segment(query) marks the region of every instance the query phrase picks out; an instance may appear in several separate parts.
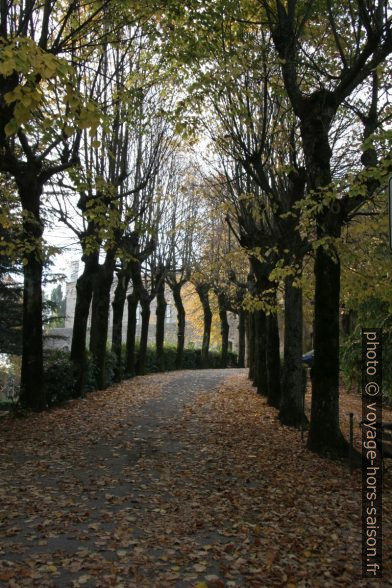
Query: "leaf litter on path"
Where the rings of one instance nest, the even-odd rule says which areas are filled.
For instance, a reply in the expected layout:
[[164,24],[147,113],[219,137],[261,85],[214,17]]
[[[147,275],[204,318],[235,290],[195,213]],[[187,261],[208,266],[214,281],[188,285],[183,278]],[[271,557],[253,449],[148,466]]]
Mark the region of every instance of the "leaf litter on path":
[[[391,481],[386,473],[383,497],[383,529],[384,579],[372,581],[361,579],[361,475],[357,470],[351,476],[347,468],[308,452],[298,431],[278,424],[277,411],[267,405],[265,399],[256,394],[243,370],[206,370],[139,377],[48,412],[19,419],[3,418],[0,436],[1,463],[0,468],[0,586],[177,587],[218,588],[286,586],[290,587],[391,586]],[[346,429],[346,412],[353,411],[359,417],[360,403],[355,396],[343,395],[342,428]]]

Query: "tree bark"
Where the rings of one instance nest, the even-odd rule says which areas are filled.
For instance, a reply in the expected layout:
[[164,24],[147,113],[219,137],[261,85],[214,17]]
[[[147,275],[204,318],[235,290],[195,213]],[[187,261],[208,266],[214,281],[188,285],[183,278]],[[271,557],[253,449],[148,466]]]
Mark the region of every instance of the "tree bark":
[[115,254],[110,250],[106,255],[105,262],[99,267],[94,280],[92,307],[90,343],[90,349],[94,364],[97,388],[101,390],[107,388],[106,359],[106,351],[110,305],[110,295],[115,266]]
[[173,297],[177,313],[177,341],[176,358],[175,363],[176,369],[182,369],[185,340],[185,318],[186,316],[184,307],[181,296],[181,284],[177,284],[172,286]]
[[125,372],[127,377],[133,377],[136,372],[135,341],[136,343],[136,326],[137,322],[136,315],[139,298],[137,293],[134,289],[133,292],[127,296],[128,308],[127,337],[126,346]]
[[150,315],[150,305],[152,297],[149,294],[143,283],[141,272],[141,260],[130,263],[130,268],[134,292],[137,296],[141,307],[141,317],[142,321],[141,326],[141,332],[139,344],[139,353],[138,351],[135,367],[135,371],[137,375],[144,375],[147,354],[148,340],[148,334]]
[[217,295],[218,299],[219,315],[220,320],[221,342],[221,368],[227,368],[228,360],[228,352],[229,330],[229,325],[227,315],[227,311],[226,298],[224,294],[219,291]]
[[[302,45],[306,45],[306,40],[298,28],[299,4],[290,3],[286,9],[283,2],[279,2],[274,17],[270,19],[270,30],[275,47],[281,59],[281,67],[284,84],[295,114],[299,118],[305,159],[308,185],[308,195],[322,198],[322,189],[330,187],[331,179],[330,165],[332,152],[329,142],[329,133],[338,110],[343,103],[384,60],[390,52],[390,37],[384,37],[384,16],[378,11],[360,13],[360,21],[365,22],[362,50],[357,52],[353,59],[344,60],[334,82],[318,83],[312,92],[303,82],[297,70]],[[315,294],[315,318],[313,384],[311,422],[307,446],[316,452],[347,456],[348,445],[340,431],[339,420],[339,315],[340,269],[338,257],[334,260],[326,250],[320,246],[317,250],[314,270],[316,279]],[[317,239],[339,238],[344,217],[341,213],[342,201],[335,200],[332,204],[325,204],[317,219]],[[373,124],[377,124],[377,93],[373,93],[370,115],[365,123],[371,132]],[[315,67],[311,56],[302,63],[306,67]],[[335,38],[336,48],[340,50],[339,40]],[[379,85],[374,83],[373,92]],[[306,24],[306,16],[302,25]],[[385,19],[389,18],[385,12]]]
[[256,388],[258,393],[268,397],[268,384],[267,361],[267,322],[265,313],[263,310],[259,310],[254,313],[254,355],[255,353],[254,362],[255,365],[254,370],[254,379],[253,383]]
[[157,296],[156,319],[156,360],[158,371],[164,371],[165,367],[164,362],[164,348],[165,326],[165,322],[167,303],[165,297],[165,292],[164,269],[158,269],[157,278]]
[[204,368],[208,367],[209,361],[209,350],[211,330],[212,318],[212,314],[209,302],[209,286],[206,284],[196,284],[196,292],[198,293],[203,310],[203,314],[204,324],[202,345],[201,354],[201,363]]
[[245,362],[246,340],[246,320],[245,311],[239,309],[238,316],[239,321],[238,326],[238,332],[239,336],[238,341],[239,341],[238,348],[238,368],[245,368]]
[[303,349],[303,321],[302,288],[297,288],[292,285],[293,278],[290,276],[285,279],[285,322],[284,345],[284,362],[282,380],[282,396],[279,417],[282,424],[289,426],[300,427],[305,419],[303,408],[304,396],[304,378],[302,361]]
[[268,385],[268,403],[273,406],[279,409],[281,397],[281,373],[280,350],[279,330],[278,327],[277,313],[273,312],[266,317],[267,327],[267,363]]
[[[335,259],[321,246],[317,249],[314,269],[315,277],[314,363],[313,372],[311,421],[308,439],[308,446],[312,451],[347,456],[347,444],[341,432],[339,422],[339,316],[340,294],[340,264],[336,250]],[[329,144],[328,132],[336,109],[328,104],[328,92],[315,97],[309,113],[301,122],[301,131],[305,156],[309,188],[315,191],[330,185],[331,179],[330,162],[332,153]],[[335,210],[332,206],[327,210],[322,212],[317,219],[317,238],[329,237],[339,238],[341,230],[341,219],[339,213],[339,204]]]
[[316,278],[315,301],[315,318],[314,349],[315,355],[312,380],[313,386],[311,412],[311,419],[308,442],[309,449],[319,452],[329,452],[346,455],[347,445],[340,430],[339,419],[339,308],[340,286],[340,264],[338,260],[333,260],[326,251],[319,247],[316,254],[315,273]]
[[76,398],[82,394],[85,382],[86,368],[86,350],[87,328],[93,289],[93,279],[98,267],[98,253],[94,253],[83,256],[85,267],[83,272],[76,282],[76,300],[72,335],[71,352],[71,360],[73,364],[74,378],[74,393]]
[[[268,327],[267,317],[264,310],[260,309],[255,312],[255,363],[254,384],[259,394],[269,397],[269,383],[267,363]],[[255,281],[252,290],[252,294],[258,296],[263,296],[265,291],[271,287],[268,277],[271,269],[270,266],[252,257],[250,260],[254,275]]]
[[147,293],[143,291],[140,298],[142,324],[141,325],[141,333],[139,345],[139,351],[136,364],[136,375],[144,375],[146,370],[146,362],[148,342],[148,335],[150,315],[150,301],[149,297]]
[[113,310],[112,342],[111,350],[116,356],[116,363],[114,376],[114,380],[117,382],[121,381],[124,369],[122,363],[122,329],[125,303],[127,291],[130,279],[129,273],[124,268],[118,272],[118,279],[112,304]]
[[255,313],[248,311],[247,314],[246,329],[248,354],[247,359],[249,371],[248,377],[253,383],[255,378]]
[[42,242],[43,226],[40,216],[40,200],[42,192],[42,187],[33,174],[29,174],[22,178],[16,178],[24,214],[23,227],[23,238],[25,245],[31,245],[32,250],[25,253],[23,297],[22,357],[20,393],[20,402],[22,406],[35,411],[40,411],[46,408],[46,397],[44,383],[43,351],[42,312],[42,284],[43,262]]

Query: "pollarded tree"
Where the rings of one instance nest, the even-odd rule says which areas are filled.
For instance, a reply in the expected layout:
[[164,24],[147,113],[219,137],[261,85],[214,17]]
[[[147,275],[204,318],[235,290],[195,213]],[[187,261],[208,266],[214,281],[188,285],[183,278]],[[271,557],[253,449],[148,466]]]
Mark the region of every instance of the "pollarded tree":
[[[251,81],[246,73],[248,91],[242,109],[240,98],[235,101],[228,91],[229,101],[238,103],[238,107],[229,114],[223,104],[216,104],[226,141],[218,141],[218,147],[222,153],[226,187],[222,186],[220,199],[229,203],[228,221],[238,229],[233,231],[249,256],[257,280],[251,295],[265,299],[266,308],[258,307],[256,318],[258,327],[254,334],[258,337],[256,359],[260,368],[255,371],[257,387],[269,396],[271,403],[280,408],[280,418],[284,424],[299,426],[303,419],[303,377],[301,361],[302,355],[302,298],[299,280],[301,276],[302,260],[307,250],[307,242],[300,235],[298,223],[300,212],[297,205],[304,196],[305,180],[303,171],[298,162],[294,140],[290,141],[290,133],[284,141],[281,123],[285,118],[285,111],[270,97],[265,105],[264,117],[257,115],[255,87],[251,92]],[[285,276],[285,356],[282,393],[280,393],[279,341],[277,323],[276,286]],[[270,115],[273,108],[276,112],[276,119]],[[263,333],[257,334],[258,329],[267,332],[267,338]],[[262,357],[265,353],[266,359],[266,370]],[[265,370],[269,375],[266,381],[264,374]],[[292,138],[296,131],[292,127]],[[287,128],[290,122],[287,115]]]
[[[269,96],[268,86],[264,95],[274,106],[269,117],[257,115],[259,101],[248,79],[256,75],[257,70],[252,64],[239,92],[217,93],[218,103],[216,110],[227,134],[223,146],[227,145],[227,135],[236,145],[236,157],[267,195],[273,195],[273,202],[279,205],[281,214],[275,215],[278,231],[273,236],[273,243],[281,248],[280,254],[286,265],[298,270],[286,276],[285,350],[284,393],[280,410],[280,417],[285,424],[299,424],[302,418],[302,370],[301,366],[302,342],[302,305],[298,280],[303,256],[309,246],[301,238],[298,224],[300,208],[309,208],[309,189],[306,199],[302,201],[305,187],[305,170],[298,165],[299,137],[285,112],[279,106],[279,102],[285,105],[288,101],[282,99],[278,80],[273,87],[278,99]],[[331,174],[342,177],[345,163],[338,157],[342,142],[347,152],[347,140],[343,131],[352,124],[352,118],[345,104],[345,111],[340,110],[329,130],[329,141],[335,152],[332,162]],[[335,202],[335,207],[341,207],[340,224],[350,219],[350,212],[364,201],[363,195],[353,199],[356,190],[339,189],[339,203]],[[379,75],[373,72],[373,88],[370,92],[370,110],[361,116],[365,126],[365,139],[377,128],[375,96],[377,92],[374,82]],[[272,148],[267,144],[267,150],[259,149],[271,119],[281,136],[278,142],[274,141]],[[369,148],[363,156],[369,165],[375,166],[374,156]],[[324,204],[316,200],[314,209],[316,224]],[[378,183],[370,180],[366,182],[368,196]],[[256,76],[256,80],[263,80],[264,65]],[[268,75],[263,84],[272,85],[273,75]],[[240,50],[237,44],[232,50],[237,57]],[[259,36],[266,36],[268,48],[269,38],[262,29]],[[285,138],[286,157],[282,146],[284,134]],[[265,59],[265,43],[260,53]],[[331,402],[332,411],[336,409],[336,402]],[[273,165],[266,159],[265,152],[272,160]],[[277,276],[279,272],[275,269],[272,275]],[[268,65],[273,62],[273,58],[268,60]],[[294,316],[291,309],[297,309]],[[348,197],[342,198],[344,191]],[[272,133],[268,132],[268,141]]]
[[201,255],[197,261],[198,275],[203,276],[203,281],[209,284],[216,300],[216,311],[219,317],[220,331],[221,363],[222,367],[227,367],[229,346],[229,320],[228,313],[237,314],[239,318],[239,350],[240,362],[243,368],[245,355],[244,310],[242,306],[246,287],[244,283],[249,269],[247,256],[232,234],[232,226],[228,219],[228,214],[227,202],[221,197],[225,187],[217,176],[203,178],[198,191],[202,196],[207,207],[205,215],[208,221],[203,223],[198,229],[202,237],[200,245]]
[[199,205],[197,195],[195,191],[195,184],[194,169],[187,173],[188,164],[187,159],[180,156],[175,173],[176,181],[172,188],[172,199],[169,213],[170,221],[168,238],[169,256],[169,262],[166,277],[167,283],[172,292],[173,298],[177,313],[177,344],[175,365],[179,370],[182,366],[185,339],[186,313],[181,293],[182,289],[191,277],[195,243],[199,217],[198,218]]
[[[120,304],[124,306],[126,298],[127,304],[128,314],[126,340],[126,352],[124,364],[124,372],[127,377],[134,376],[136,372],[136,340],[137,310],[139,302],[139,290],[132,285],[132,291],[127,293],[128,288],[133,272],[133,268],[135,264],[142,264],[154,253],[156,246],[156,241],[146,230],[142,230],[143,223],[141,227],[135,226],[135,230],[125,236],[126,247],[129,253],[128,257],[121,261],[122,265],[122,279],[120,283],[120,275],[118,275],[118,283],[116,288],[115,297],[120,287]],[[121,358],[121,353],[122,328],[118,327],[117,333],[114,332],[115,322],[113,322],[113,338],[116,334],[117,356],[117,363]],[[117,370],[121,369],[117,364]]]
[[278,0],[273,4],[261,2],[281,65],[282,75],[286,90],[294,111],[300,122],[302,145],[305,158],[308,187],[321,204],[316,219],[319,244],[316,252],[315,269],[316,284],[315,297],[315,334],[314,343],[315,355],[312,402],[312,415],[308,445],[312,450],[346,454],[346,446],[339,427],[339,331],[340,265],[336,249],[333,256],[323,245],[340,237],[346,214],[346,203],[327,194],[332,182],[330,133],[339,109],[367,79],[392,51],[392,25],[386,2],[382,0],[368,5],[359,0],[336,3],[324,2],[307,4],[293,0],[286,5]]
[[[245,260],[238,257],[238,249],[234,246],[229,227],[225,221],[225,210],[217,204],[217,200],[212,197],[213,189],[211,185],[216,185],[211,178],[201,178],[199,170],[199,177],[194,179],[191,185],[190,199],[198,204],[199,222],[192,221],[193,230],[192,239],[193,245],[191,282],[199,299],[203,317],[203,331],[201,355],[202,363],[205,367],[208,363],[208,353],[213,331],[220,330],[221,366],[227,368],[229,345],[229,327],[228,312],[235,313],[239,312],[236,286],[233,278],[234,268],[239,275],[242,271],[238,267]],[[218,329],[216,327],[216,315],[218,319]]]
[[[157,250],[158,237],[163,217],[163,209],[165,205],[163,201],[159,175],[151,186],[151,193],[150,204],[146,210],[145,219],[145,225],[148,229],[154,245],[149,256],[143,259],[141,256],[135,259],[130,261],[130,267],[133,291],[135,292],[141,308],[141,330],[138,353],[135,365],[135,370],[136,374],[141,375],[145,374],[146,364],[149,326],[151,313],[151,303],[159,292],[162,297],[162,287],[164,287],[165,277],[165,269],[159,256]],[[148,234],[144,234],[142,239],[146,240]],[[161,352],[163,352],[163,341],[161,341]]]
[[279,337],[277,321],[277,290],[278,282],[269,278],[278,258],[277,250],[274,246],[274,218],[270,213],[266,205],[264,193],[248,174],[242,174],[238,172],[238,165],[234,166],[234,175],[229,175],[229,166],[225,165],[226,187],[222,186],[222,194],[226,202],[232,202],[228,210],[227,219],[238,242],[248,256],[254,280],[249,284],[249,290],[244,299],[244,307],[252,314],[251,341],[253,351],[254,367],[252,365],[253,381],[259,393],[266,395],[270,404],[279,408],[281,395],[280,382],[280,370]]
[[[132,284],[132,292],[127,296],[128,302],[127,348],[125,366],[125,371],[128,376],[145,374],[149,327],[151,312],[150,306],[155,297],[158,297],[156,339],[160,352],[160,364],[163,360],[163,350],[164,328],[161,321],[165,322],[166,304],[164,293],[165,275],[166,269],[157,249],[163,214],[163,198],[162,185],[160,181],[161,176],[157,174],[151,178],[151,181],[146,188],[150,194],[144,198],[144,202],[148,203],[140,220],[136,225],[132,234],[132,249],[124,267],[127,275]],[[136,315],[138,304],[141,309],[141,330],[138,353],[136,353],[135,341],[136,337]],[[160,160],[160,173],[165,169],[164,160]]]
[[[151,238],[144,243],[144,249],[140,249],[140,235],[136,226],[134,231],[126,231],[121,242],[121,257],[119,260],[119,265],[116,269],[117,279],[117,283],[112,304],[113,310],[112,341],[111,351],[116,355],[116,361],[114,377],[116,381],[120,381],[124,373],[131,377],[135,372],[135,349],[136,327],[136,313],[139,300],[138,295],[134,288],[129,294],[128,290],[131,278],[131,262],[139,259],[143,262],[152,254],[156,246],[155,240]],[[123,319],[126,301],[128,305],[128,314],[126,344],[126,354],[123,365],[122,349],[123,331]]]
[[208,367],[208,360],[210,343],[212,322],[212,312],[209,297],[209,293],[211,289],[210,284],[202,279],[198,273],[192,274],[191,280],[198,296],[203,310],[203,331],[201,353],[201,363],[203,367]]
[[[177,367],[181,367],[185,336],[185,311],[181,295],[181,288],[189,280],[191,263],[194,228],[198,212],[198,204],[196,198],[189,190],[189,162],[180,140],[172,139],[166,154],[160,161],[159,170],[146,190],[150,190],[150,197],[141,200],[149,203],[140,219],[139,225],[132,233],[132,250],[129,261],[123,264],[121,292],[127,283],[132,282],[133,290],[128,296],[128,321],[126,373],[132,376],[136,371],[143,372],[144,368],[148,337],[148,328],[150,317],[150,306],[153,299],[157,298],[156,348],[158,365],[163,366],[163,348],[166,310],[165,281],[172,291],[178,317],[178,327],[176,363]],[[138,303],[141,307],[141,338],[137,362],[135,356],[136,311]]]
[[[118,39],[115,48],[107,38],[91,57],[91,62],[96,63],[95,70],[91,69],[89,63],[78,63],[78,69],[83,80],[83,90],[85,94],[99,100],[105,117],[105,124],[99,131],[98,137],[93,137],[85,129],[81,135],[80,163],[77,168],[69,172],[69,177],[54,185],[57,201],[57,213],[61,222],[65,223],[76,235],[81,245],[84,268],[76,283],[76,301],[71,351],[71,356],[74,366],[75,394],[79,395],[82,391],[86,357],[86,344],[87,326],[93,292],[98,274],[101,269],[101,285],[108,265],[114,263],[112,252],[107,255],[108,259],[102,270],[99,263],[100,250],[103,244],[110,243],[115,239],[115,231],[121,228],[121,215],[119,209],[119,194],[127,177],[127,161],[126,156],[130,133],[125,133],[119,121],[120,109],[123,115],[128,103],[124,101],[124,107],[120,107],[120,99],[112,94],[116,91],[122,95],[126,67],[122,53],[120,58],[120,45],[126,55],[125,46]],[[79,197],[75,203],[72,197],[75,192]]]
[[[116,379],[120,375],[121,357],[121,330],[123,310],[130,276],[127,258],[134,253],[132,238],[136,223],[140,229],[140,220],[149,205],[150,197],[149,183],[153,181],[168,145],[167,124],[158,111],[163,105],[160,95],[160,88],[152,65],[153,55],[146,50],[148,39],[141,26],[127,27],[125,36],[117,35],[114,42],[110,37],[96,57],[97,67],[92,71],[88,66],[80,65],[84,72],[84,90],[100,101],[105,120],[97,138],[92,138],[87,132],[83,132],[80,166],[69,175],[75,189],[79,194],[77,206],[81,215],[81,225],[76,224],[68,205],[70,184],[63,182],[66,200],[59,201],[60,218],[78,237],[83,252],[84,270],[78,281],[71,355],[75,370],[75,390],[78,395],[82,390],[85,370],[87,325],[91,305],[91,324],[90,349],[94,361],[98,388],[105,387],[105,364],[111,289],[115,270],[119,270],[120,277],[115,298],[115,312],[113,345],[117,356]],[[100,264],[100,254],[105,256]],[[119,260],[123,267],[118,267]]]
[[[82,47],[86,34],[94,28],[96,41],[101,38],[101,27],[107,7],[118,5],[115,1],[92,2],[85,7],[74,1],[34,2],[22,3],[13,1],[0,3],[1,50],[0,63],[0,145],[1,155],[0,170],[15,179],[23,212],[23,238],[26,244],[24,264],[23,344],[20,400],[22,404],[34,410],[41,410],[47,405],[43,383],[42,324],[42,294],[41,289],[43,258],[41,202],[45,185],[53,176],[75,164],[78,156],[78,139],[74,140],[71,148],[66,138],[74,135],[77,129],[90,127],[94,131],[99,121],[94,107],[86,104],[78,92],[78,83],[72,66],[77,48]],[[63,143],[64,149],[58,148]]]
[[[122,250],[123,239],[130,230],[135,231],[139,216],[145,208],[147,214],[145,230],[155,232],[155,227],[150,227],[149,211],[153,200],[157,174],[161,172],[163,163],[170,141],[170,132],[166,122],[155,115],[159,108],[159,91],[156,97],[148,94],[142,98],[148,105],[142,104],[139,113],[141,120],[135,123],[136,138],[134,154],[134,168],[132,172],[132,146],[129,140],[131,121],[123,114],[118,116],[125,134],[121,141],[118,134],[110,148],[111,155],[119,150],[118,157],[113,160],[120,162],[116,170],[108,169],[109,176],[114,171],[114,177],[110,182],[119,187],[113,203],[113,196],[109,196],[109,215],[118,214],[118,221],[111,237],[106,245],[105,260],[99,267],[95,278],[93,295],[90,346],[97,370],[97,382],[99,387],[105,387],[105,361],[111,287],[116,266],[116,259],[128,258],[128,249]],[[132,259],[130,263],[132,282],[135,278],[135,268]],[[157,284],[164,280],[164,275],[160,280],[156,279]],[[123,180],[121,174],[126,175]],[[122,107],[126,101],[122,101]]]
[[[236,2],[229,0],[214,0],[200,11],[198,2],[171,2],[158,24],[166,36],[169,55],[173,56],[180,46],[183,52],[185,66],[195,68],[191,71],[197,76],[197,69],[208,73],[210,62],[225,42],[235,57],[237,44],[230,39],[222,41],[222,17],[228,20],[238,28],[244,24],[252,28],[256,26],[266,38],[272,38],[280,64],[286,94],[299,121],[309,194],[306,199],[315,201],[317,232],[315,270],[316,281],[315,304],[315,359],[312,404],[312,422],[309,438],[309,447],[316,451],[345,454],[347,449],[339,427],[339,315],[340,269],[335,240],[340,238],[342,227],[349,217],[351,194],[337,195],[331,188],[332,177],[331,158],[336,147],[331,140],[331,131],[337,117],[357,93],[366,90],[366,82],[376,69],[386,78],[385,62],[392,50],[392,25],[388,3],[384,0],[367,3],[362,0],[351,0],[335,3],[329,1],[275,0],[271,2],[267,0]],[[177,17],[182,22],[181,32],[175,38],[172,32]]]
[[[165,324],[167,303],[165,295],[165,286],[170,283],[174,285],[173,294],[176,307],[177,309],[180,296],[180,308],[182,303],[178,287],[177,277],[175,269],[179,244],[190,247],[188,241],[182,241],[181,237],[188,227],[176,225],[179,220],[179,214],[184,211],[187,204],[186,198],[179,203],[181,185],[186,182],[186,171],[185,156],[181,150],[183,146],[179,144],[177,148],[173,150],[167,160],[161,168],[159,176],[159,196],[162,203],[160,216],[157,228],[157,235],[156,250],[151,258],[150,269],[151,275],[155,272],[156,294],[157,303],[156,310],[156,363],[161,372],[164,368],[164,352]],[[182,321],[181,311],[178,316],[178,326]],[[183,257],[187,256],[186,250],[179,253]],[[177,345],[177,361],[179,352],[183,354]],[[184,338],[185,317],[182,332]],[[181,193],[182,198],[186,195]],[[183,223],[186,218],[182,218]]]
[[[304,196],[305,180],[298,142],[298,132],[289,102],[284,96],[279,66],[275,56],[271,39],[256,26],[236,21],[230,11],[220,13],[217,2],[217,16],[221,26],[214,33],[219,40],[213,48],[205,48],[210,59],[202,52],[198,59],[206,66],[198,73],[194,73],[194,82],[190,90],[190,98],[204,104],[200,117],[213,142],[214,148],[224,161],[229,190],[223,189],[219,197],[226,195],[226,200],[234,204],[231,210],[243,244],[251,258],[257,277],[255,296],[265,294],[268,312],[258,308],[258,329],[269,331],[270,337],[261,332],[259,339],[259,349],[255,357],[261,359],[259,390],[267,394],[274,405],[279,407],[280,367],[277,317],[273,302],[277,281],[286,274],[287,302],[284,377],[281,417],[284,423],[298,426],[303,420],[302,317],[302,302],[299,282],[303,257],[307,249],[298,229],[299,210],[296,206]],[[270,251],[268,263],[260,263],[260,249]],[[253,185],[258,186],[255,192],[250,191]],[[270,378],[265,379],[265,372],[270,372]],[[264,354],[269,368],[265,368]],[[279,262],[280,272],[275,267]]]

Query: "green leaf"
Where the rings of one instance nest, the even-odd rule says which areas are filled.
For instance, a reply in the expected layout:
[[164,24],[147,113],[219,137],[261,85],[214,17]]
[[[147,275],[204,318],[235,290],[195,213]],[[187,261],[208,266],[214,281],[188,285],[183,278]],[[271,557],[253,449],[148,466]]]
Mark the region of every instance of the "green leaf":
[[15,134],[17,132],[18,128],[18,126],[17,122],[15,118],[13,118],[5,125],[4,129],[6,136],[10,136]]

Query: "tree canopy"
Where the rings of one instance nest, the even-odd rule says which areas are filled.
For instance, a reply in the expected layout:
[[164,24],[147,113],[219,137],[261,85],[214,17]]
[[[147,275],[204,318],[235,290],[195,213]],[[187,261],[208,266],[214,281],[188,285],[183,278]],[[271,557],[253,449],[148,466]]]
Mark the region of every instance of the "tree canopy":
[[[87,343],[91,319],[89,346],[97,385],[104,389],[111,360],[107,356],[107,342],[110,337],[116,378],[145,372],[151,303],[157,301],[157,363],[162,369],[167,290],[172,294],[178,318],[176,365],[182,367],[186,319],[194,302],[203,332],[202,360],[207,366],[210,343],[220,341],[222,365],[227,365],[228,312],[238,316],[241,366],[247,357],[250,379],[271,405],[279,409],[281,423],[303,427],[303,370],[304,332],[312,332],[314,348],[312,409],[308,445],[315,451],[345,454],[348,450],[339,427],[339,367],[344,360],[345,331],[343,316],[350,312],[356,326],[368,304],[383,316],[390,304],[385,198],[386,181],[391,171],[391,19],[386,1],[365,4],[362,0],[320,1],[191,0],[184,2],[80,2],[60,0],[53,2],[7,2],[0,5],[0,144],[2,255],[24,271],[21,403],[38,411],[46,407],[42,337],[42,268],[55,251],[45,243],[46,227],[60,222],[77,238],[83,268],[76,285],[76,304],[71,355],[74,395],[81,394],[89,378]],[[141,339],[138,349],[135,338],[138,306],[141,310]],[[183,303],[192,283],[194,288],[193,303]],[[112,326],[109,322],[112,288],[114,292]],[[121,326],[127,313],[127,333]]]

